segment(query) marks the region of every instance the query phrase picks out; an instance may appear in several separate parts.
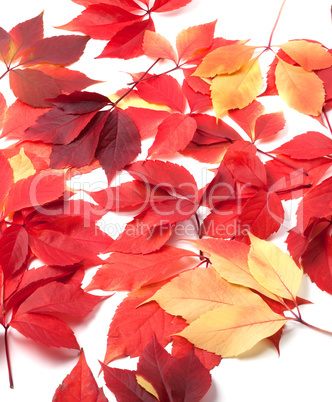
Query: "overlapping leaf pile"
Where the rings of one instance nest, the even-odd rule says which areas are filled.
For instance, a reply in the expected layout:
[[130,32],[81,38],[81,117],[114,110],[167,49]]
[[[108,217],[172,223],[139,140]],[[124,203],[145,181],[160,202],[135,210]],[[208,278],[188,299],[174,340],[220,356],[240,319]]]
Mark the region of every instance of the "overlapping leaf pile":
[[[9,32],[0,29],[1,59],[9,76],[10,86],[17,100],[7,108],[5,98],[0,95],[2,138],[18,141],[0,152],[1,187],[0,191],[1,219],[0,225],[1,309],[8,363],[8,331],[11,327],[34,341],[55,347],[81,349],[67,321],[68,315],[83,318],[106,296],[93,296],[90,291],[128,291],[110,323],[103,366],[106,385],[120,401],[199,401],[209,389],[211,382],[210,370],[226,358],[243,353],[267,337],[278,349],[283,326],[291,320],[310,326],[302,319],[299,306],[307,301],[297,296],[304,270],[321,289],[332,294],[331,244],[332,182],[327,174],[332,163],[332,131],[327,117],[332,97],[331,87],[332,51],[313,40],[292,40],[276,47],[272,43],[276,23],[267,46],[250,46],[247,40],[229,40],[214,36],[216,21],[188,28],[177,34],[175,47],[155,30],[153,15],[182,8],[192,0],[111,0],[95,1],[73,0],[85,8],[79,17],[59,28],[89,35],[67,35],[43,38],[42,14],[15,27]],[[145,72],[130,74],[133,82],[110,97],[82,90],[97,82],[66,67],[79,59],[89,38],[109,41],[99,57],[130,59],[143,55],[153,59],[153,64]],[[54,395],[54,401],[82,400],[105,401],[81,350],[79,362]],[[283,112],[267,113],[262,103],[265,96],[279,96],[292,108],[317,120],[330,128],[330,136],[320,132],[286,133]],[[110,186],[97,192],[90,192],[91,202],[78,199],[67,183],[72,176],[101,168],[105,172]],[[285,201],[300,198],[296,225],[286,239],[291,257],[266,240],[283,226]],[[175,155],[192,158],[200,162],[214,164],[215,177],[203,188],[199,189],[192,174],[181,165],[167,160]],[[115,240],[98,228],[97,223],[108,211],[130,215],[132,219]],[[136,372],[108,367],[112,361],[126,356],[139,358]],[[178,248],[177,237],[188,238],[189,228],[194,228],[199,239],[188,243],[188,249]],[[274,59],[264,77],[259,60],[264,53],[274,51]],[[86,267],[99,266],[90,284],[83,290],[81,285]],[[112,180],[123,168],[132,179],[118,186],[111,186]],[[151,71],[162,60],[167,60],[173,67],[154,75]],[[154,138],[144,161],[140,157],[142,140]],[[282,145],[267,152],[263,150],[270,141],[285,136]],[[172,76],[174,70],[182,70],[184,79],[181,83]],[[171,355],[163,349],[170,342],[172,346]],[[228,125],[223,118],[227,115],[233,121]],[[204,207],[210,211],[201,219]],[[45,265],[35,268],[37,259]]]

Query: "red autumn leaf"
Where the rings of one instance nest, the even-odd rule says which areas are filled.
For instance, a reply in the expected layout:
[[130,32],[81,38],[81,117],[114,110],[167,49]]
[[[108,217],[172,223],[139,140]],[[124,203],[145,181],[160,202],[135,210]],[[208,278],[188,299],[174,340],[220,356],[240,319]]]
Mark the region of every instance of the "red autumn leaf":
[[149,402],[155,402],[157,399],[148,392],[137,383],[136,374],[134,371],[119,369],[107,366],[101,363],[104,375],[104,379],[107,387],[111,390],[116,397],[117,402],[136,402],[140,401]]
[[9,278],[9,283],[5,283],[5,291],[6,297],[5,306],[7,310],[18,307],[22,302],[40,287],[44,286],[53,281],[58,280],[65,280],[73,276],[74,272],[79,270],[82,266],[78,264],[70,266],[62,267],[43,266],[36,269],[34,268],[24,272],[19,282],[15,287],[12,293],[8,290],[14,277]]
[[24,336],[31,339],[36,342],[49,346],[58,347],[63,347],[73,349],[80,349],[74,334],[68,325],[58,318],[48,315],[28,313],[17,316],[11,320],[10,325],[13,329],[14,328]]
[[81,72],[73,70],[70,70],[62,66],[49,64],[44,64],[34,67],[52,77],[55,81],[63,93],[71,93],[75,91],[80,91],[91,85],[96,84],[100,82],[89,78]]
[[265,110],[264,106],[259,102],[255,100],[243,109],[237,109],[229,111],[229,115],[246,133],[251,139],[254,139],[254,133],[255,125],[257,118],[263,114]]
[[15,26],[9,33],[12,39],[11,48],[9,52],[6,57],[8,61],[12,62],[19,59],[25,51],[31,47],[34,43],[43,38],[43,12],[36,17],[21,23]]
[[[111,5],[118,6],[128,11],[136,11],[141,9],[140,5],[138,4],[133,0],[93,0],[94,3],[102,3]],[[80,5],[82,5],[86,7],[88,6],[93,2],[90,0],[71,0],[74,2]],[[145,0],[141,2],[145,4]]]
[[172,154],[184,150],[193,137],[197,127],[195,120],[190,116],[178,113],[175,113],[166,118],[159,126],[155,140],[148,152],[148,156],[156,154]]
[[199,53],[208,48],[212,45],[214,35],[215,27],[217,20],[209,23],[191,27],[187,29],[180,32],[177,36],[176,41],[176,45],[178,56],[179,61],[187,60],[192,59],[198,56],[199,58]]
[[112,253],[109,258],[105,260],[103,266],[99,269],[86,289],[87,290],[101,289],[102,290],[136,290],[142,286],[161,281],[170,277],[183,270],[188,265],[178,264],[183,257],[196,256],[196,254],[187,250],[177,248],[168,246],[165,246],[157,252],[144,255],[136,255],[116,253]]
[[125,27],[137,21],[141,20],[142,17],[131,13],[127,11],[123,8],[118,6],[101,3],[99,4],[89,4],[87,8],[80,15],[70,22],[57,28],[65,29],[71,31],[76,31],[84,33],[94,39],[109,40],[118,32]]
[[81,350],[80,356],[78,362],[70,373],[65,378],[56,390],[52,400],[54,402],[71,402],[75,400],[83,402],[108,402],[102,390],[98,388],[96,381],[87,363],[83,350]]
[[127,60],[140,56],[144,54],[142,44],[143,46],[143,41],[144,35],[147,30],[154,31],[155,28],[152,19],[135,22],[131,25],[124,28],[113,36],[110,42],[106,46],[102,52],[97,58],[119,58]]
[[68,95],[60,95],[54,99],[49,99],[49,101],[63,111],[68,114],[80,115],[90,113],[97,111],[101,109],[110,103],[109,99],[106,97],[97,93],[91,92],[83,92],[75,91]]
[[244,146],[240,143],[240,147],[236,147],[237,144],[235,144],[230,147],[225,155],[224,160],[226,167],[230,170],[234,177],[234,178],[247,186],[254,186],[260,188],[266,188],[267,181],[265,168],[263,164],[260,159],[256,155],[256,146],[249,144]]
[[215,354],[196,347],[192,344],[186,339],[182,337],[175,337],[172,346],[172,355],[178,359],[180,359],[184,357],[192,351],[193,349],[195,354],[201,362],[208,370],[212,370],[212,369],[220,364],[221,360],[221,356]]
[[3,127],[7,110],[7,108],[6,99],[4,97],[2,93],[0,93],[0,131]]
[[[159,124],[167,117],[171,115],[170,112],[159,110],[148,109],[142,108],[130,107],[126,109],[126,111],[134,121],[136,125],[142,139],[144,139],[154,135],[157,131]],[[152,32],[151,30],[146,32]]]
[[166,12],[175,10],[185,6],[186,5],[192,1],[193,0],[155,0],[154,4],[151,10],[151,11],[156,12]]
[[310,131],[306,133],[296,136],[291,140],[272,151],[274,153],[278,154],[278,153],[286,155],[296,159],[303,159],[305,155],[305,159],[312,159],[324,156],[330,155],[332,152],[332,140],[323,134],[314,131]]
[[154,333],[158,341],[162,346],[166,346],[171,340],[171,335],[183,329],[186,324],[181,318],[172,316],[162,310],[156,302],[150,302],[139,307],[138,306],[153,295],[160,287],[162,283],[147,286],[130,293],[118,307],[109,328],[107,343],[107,348],[104,363],[107,364],[115,359],[127,356],[134,357],[139,356],[144,348],[151,340]]
[[15,96],[21,101],[33,107],[50,107],[51,105],[46,99],[55,97],[61,93],[60,87],[52,77],[36,69],[28,68],[30,69],[13,69],[9,74],[10,86]]
[[35,124],[26,130],[23,136],[23,140],[38,141],[43,141],[43,142],[63,145],[68,144],[74,140],[87,125],[95,115],[97,111],[84,114],[73,114],[67,113],[55,107],[37,119]]
[[96,156],[104,170],[109,181],[110,182],[118,171],[124,168],[128,164],[134,160],[141,150],[141,146],[140,135],[134,122],[126,112],[118,108],[116,108],[109,114],[103,129],[100,134],[100,140],[96,152]]
[[210,87],[209,83],[208,83],[199,77],[192,76],[196,68],[186,68],[182,70],[185,77],[185,79],[188,84],[194,91],[199,92],[205,95],[209,95],[210,97]]
[[253,234],[261,239],[265,239],[278,230],[284,219],[284,210],[279,197],[275,193],[271,193],[261,190],[254,195],[247,201],[238,217],[241,227],[241,231],[238,235],[242,236],[246,235],[245,230],[249,231]]
[[277,113],[272,113],[259,116],[256,121],[255,128],[255,140],[270,137],[276,134],[284,128],[286,122],[284,118],[283,112],[275,112]]
[[22,179],[12,185],[5,204],[5,215],[18,210],[29,207],[38,207],[43,205],[48,202],[55,200],[61,197],[65,190],[65,180],[64,173],[58,171],[46,170],[46,171],[30,176],[26,179]]
[[34,108],[23,103],[19,100],[16,100],[8,109],[4,126],[1,137],[6,137],[9,139],[13,139],[22,138],[25,130],[34,124],[38,117],[39,117],[45,113],[45,109],[39,108]]
[[[198,192],[195,180],[188,170],[181,166],[170,162],[165,162],[156,160],[154,161],[147,160],[149,161],[139,161],[132,164],[126,169],[130,175],[134,177],[135,179],[158,187],[158,189],[163,189],[169,192],[170,195],[175,196],[180,195],[195,200]],[[160,172],[162,172],[162,177],[160,177]]]
[[[140,97],[148,102],[155,103],[163,104],[169,106],[173,110],[184,114],[185,108],[185,99],[180,85],[177,80],[172,77],[168,75],[152,76],[154,75],[146,75],[145,77],[146,79],[139,82],[136,87],[138,92],[139,97]],[[137,74],[132,74],[132,76],[135,81],[139,80],[141,75]]]
[[212,103],[211,98],[207,95],[203,94],[199,92],[195,92],[189,85],[186,80],[184,80],[182,86],[182,90],[188,102],[190,109],[191,113],[196,112],[202,109],[212,108]]
[[68,167],[74,167],[78,168],[92,163],[99,140],[100,133],[104,126],[107,116],[107,112],[98,112],[91,120],[78,137],[74,141],[67,145],[54,145],[50,157],[50,167],[54,169],[60,169]]
[[209,145],[214,143],[225,142],[231,145],[231,141],[238,140],[242,140],[242,137],[230,126],[221,119],[217,119],[212,116],[205,114],[193,114],[192,117],[196,121],[197,125],[197,130],[195,135],[192,141],[199,145]]
[[102,262],[96,255],[104,251],[112,243],[112,239],[94,225],[87,226],[87,223],[81,215],[72,216],[68,215],[60,216],[56,215],[55,220],[45,211],[46,215],[40,214],[34,215],[32,220],[27,220],[30,247],[35,255],[46,264],[63,266],[80,262],[84,260],[96,265]]
[[28,236],[25,228],[17,225],[12,225],[14,226],[7,227],[0,238],[0,247],[1,251],[0,258],[0,265],[6,278],[15,273],[21,268],[25,261],[28,255]]
[[324,87],[326,94],[326,102],[331,101],[332,97],[332,81],[331,77],[332,67],[329,67],[329,68],[322,70],[316,72],[316,73],[320,79],[324,82]]
[[331,197],[332,185],[332,178],[329,177],[317,186],[313,187],[305,194],[300,203],[296,214],[297,216],[297,224],[295,229],[301,233],[306,229],[309,223],[311,218],[322,218],[330,216],[332,213]]
[[6,198],[13,182],[13,171],[7,159],[1,151],[0,154],[0,168],[2,180],[1,178],[0,200],[0,205],[3,205],[2,204]]
[[33,44],[33,46],[25,53],[20,62],[21,65],[34,65],[44,63],[48,63],[62,65],[68,65],[77,61],[82,55],[89,37],[74,35],[63,35],[61,36],[56,36],[42,39]]
[[154,388],[157,392],[160,400],[178,401],[177,402],[188,400],[188,401],[199,402],[210,388],[211,384],[211,376],[208,370],[201,363],[192,349],[187,355],[180,359],[173,357],[162,347],[153,335],[151,342],[145,347],[140,356],[137,368],[137,374],[141,376],[151,383]]
[[60,283],[62,282],[52,282],[40,287],[22,303],[14,315],[16,316],[27,313],[49,314],[51,315],[59,313],[82,318],[92,311],[97,304],[105,298],[103,297],[92,295],[83,291],[80,286]]
[[167,59],[177,62],[177,56],[175,51],[170,43],[166,38],[159,34],[151,30],[147,30],[144,34],[143,43],[143,51],[145,55],[152,58],[156,58]]

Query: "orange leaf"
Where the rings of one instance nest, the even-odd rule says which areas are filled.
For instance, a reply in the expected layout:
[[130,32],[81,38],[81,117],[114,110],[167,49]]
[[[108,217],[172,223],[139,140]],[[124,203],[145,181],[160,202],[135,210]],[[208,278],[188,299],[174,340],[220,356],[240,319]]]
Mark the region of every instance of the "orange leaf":
[[262,76],[259,64],[257,58],[250,61],[239,70],[232,74],[228,75],[219,75],[213,79],[211,87],[211,95],[215,112],[218,117],[230,109],[238,108],[242,108],[246,106],[258,96],[261,90],[262,84]]
[[213,77],[219,74],[230,74],[238,70],[247,63],[251,58],[256,48],[252,46],[247,46],[241,43],[219,47],[213,51],[206,56],[196,70],[193,75],[203,77]]
[[281,98],[291,107],[301,113],[317,116],[321,114],[323,105],[325,98],[325,94],[323,82],[314,72],[309,72],[298,66],[294,66],[279,59],[275,73],[277,90]]
[[143,46],[143,50],[145,55],[149,57],[156,58],[160,58],[167,59],[177,62],[177,56],[171,44],[166,38],[159,34],[153,31],[147,30],[144,35]]
[[332,64],[332,56],[321,44],[313,42],[309,42],[305,40],[294,40],[285,43],[280,46],[282,50],[286,53],[297,63],[303,68],[308,71],[324,69],[330,67]]

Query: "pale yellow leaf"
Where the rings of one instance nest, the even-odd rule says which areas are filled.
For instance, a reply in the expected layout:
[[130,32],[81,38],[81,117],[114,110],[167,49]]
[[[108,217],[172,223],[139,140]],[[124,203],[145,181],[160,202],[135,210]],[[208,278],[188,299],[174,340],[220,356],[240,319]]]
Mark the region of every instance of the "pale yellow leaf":
[[197,347],[222,356],[224,358],[236,356],[250,349],[261,340],[271,336],[277,332],[289,319],[275,313],[267,306],[230,306],[220,308],[206,313],[192,323],[181,332],[177,334],[187,339]]
[[251,245],[248,260],[249,269],[254,278],[265,288],[269,291],[280,297],[291,300],[295,300],[297,294],[302,280],[303,272],[296,264],[292,258],[288,254],[281,251],[277,246],[270,242],[258,238],[251,234],[249,234]]
[[308,72],[301,67],[291,65],[279,59],[275,72],[276,84],[277,89],[280,96],[289,106],[301,113],[316,116],[321,114],[325,98],[325,92],[322,80],[313,72]]
[[248,264],[248,256],[250,247],[247,244],[239,242],[220,239],[202,239],[193,241],[192,242],[196,247],[204,252],[209,254],[209,258],[214,268],[219,274],[222,277],[231,283],[244,286],[255,290],[271,299],[278,300],[278,298],[259,284],[250,272]]
[[221,116],[222,114],[231,109],[238,108],[243,108],[253,101],[257,97],[261,91],[262,85],[262,76],[260,67],[257,58],[251,60],[240,69],[233,74],[219,75],[213,79],[211,87],[211,96],[215,112],[217,117]]
[[142,376],[136,375],[136,379],[138,384],[148,392],[154,396],[158,401],[159,399],[158,395],[155,389],[151,383],[149,382],[144,378]]
[[22,179],[24,179],[36,173],[36,171],[31,161],[26,155],[23,148],[21,148],[19,154],[16,155],[9,159],[9,162],[13,170],[14,179],[14,183]]
[[[173,111],[168,106],[161,104],[157,104],[148,102],[140,98],[136,92],[132,91],[129,95],[123,98],[117,105],[119,107],[124,110],[129,107],[145,108],[155,110],[169,111],[169,112]],[[108,97],[112,102],[116,102],[123,93],[120,90],[120,92],[113,94],[109,95]]]
[[283,51],[287,54],[297,63],[306,70],[309,71],[323,69],[330,67],[332,64],[332,56],[321,44],[313,42],[309,42],[305,40],[294,40],[285,43],[280,46]]
[[229,45],[227,46],[223,46],[214,50],[206,56],[203,59],[201,63],[195,71],[193,75],[201,77],[213,77],[217,75],[224,74],[229,74],[233,73],[249,62],[256,48],[252,46],[247,46],[241,43]]
[[198,268],[183,273],[178,276],[169,282],[156,292],[154,296],[147,301],[155,300],[167,312],[173,315],[182,316],[187,322],[191,322],[195,320],[204,313],[221,307],[227,305],[266,305],[260,296],[245,287],[232,284],[221,278],[213,268]]

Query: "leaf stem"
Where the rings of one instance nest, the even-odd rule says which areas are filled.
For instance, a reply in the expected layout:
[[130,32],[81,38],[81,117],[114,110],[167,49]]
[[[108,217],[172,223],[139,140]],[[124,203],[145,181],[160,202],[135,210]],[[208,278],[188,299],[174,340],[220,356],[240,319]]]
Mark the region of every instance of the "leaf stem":
[[[194,214],[197,226],[197,228],[198,238],[201,239],[202,237],[202,231],[200,221],[197,212],[194,213],[196,214]],[[201,261],[205,261],[206,259],[204,256],[203,252],[204,251],[200,250],[200,259]]]
[[308,323],[305,321],[300,317],[297,318],[291,319],[298,322],[314,330],[322,333],[328,335],[332,335],[332,332],[330,331],[325,330]]
[[263,151],[257,148],[257,151],[267,156],[284,164],[297,170],[303,171],[301,172],[307,176],[309,176],[309,175],[306,171],[301,168],[295,166],[275,156],[270,154],[270,153]]
[[10,358],[9,352],[8,341],[8,326],[9,325],[5,326],[5,334],[4,338],[5,344],[5,349],[7,364],[9,378],[9,382],[10,388],[14,389],[14,386],[12,374]]
[[278,24],[283,8],[286,2],[286,0],[284,0],[281,6],[276,20],[274,25],[270,36],[269,41],[267,48],[268,49],[270,49],[274,33]]
[[328,127],[331,134],[332,136],[332,129],[327,113],[325,108],[323,108],[323,114]]
[[130,88],[119,98],[114,102],[113,106],[115,106],[124,98],[138,85],[149,72],[161,59],[162,58],[158,58],[146,71],[139,79],[138,81],[134,82]]
[[[154,76],[143,78],[145,79],[140,79],[139,82],[143,82],[157,77],[175,71],[180,68],[187,63],[185,62],[181,64],[177,64],[174,68],[171,69],[158,74],[152,75]],[[132,85],[136,83],[135,81],[130,83],[127,85]],[[161,60],[160,58],[159,60]]]

